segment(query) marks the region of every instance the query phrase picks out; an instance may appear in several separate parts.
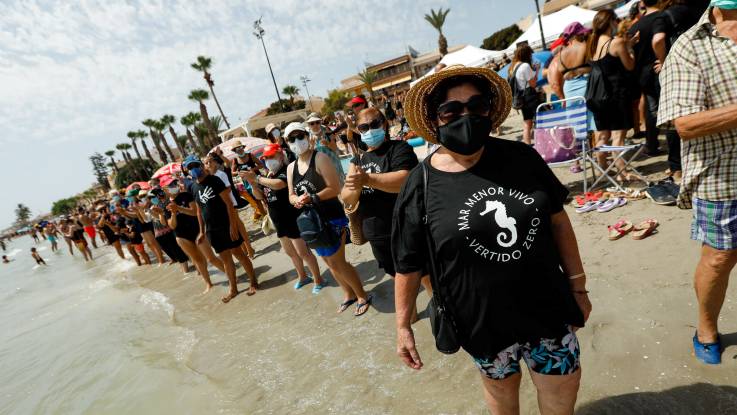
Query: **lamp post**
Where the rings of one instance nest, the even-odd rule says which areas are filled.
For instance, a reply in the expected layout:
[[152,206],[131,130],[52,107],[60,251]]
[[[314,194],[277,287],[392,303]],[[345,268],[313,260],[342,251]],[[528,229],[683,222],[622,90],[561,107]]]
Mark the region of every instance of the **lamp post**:
[[311,81],[307,76],[303,75],[300,78],[307,94],[307,98],[310,108],[311,112],[315,112],[314,111],[310,97],[310,94],[307,85],[307,83]]
[[254,30],[253,34],[261,41],[262,45],[266,58],[269,69],[272,79],[275,90],[277,96],[280,109],[284,111],[281,99],[270,62],[268,54],[266,50],[265,45],[263,38],[265,32],[261,25],[261,17],[253,23]]
[[538,0],[534,0],[536,6],[538,18],[539,27],[541,36],[542,45],[542,49],[545,50],[547,49],[544,33],[543,31],[542,16],[539,5]]

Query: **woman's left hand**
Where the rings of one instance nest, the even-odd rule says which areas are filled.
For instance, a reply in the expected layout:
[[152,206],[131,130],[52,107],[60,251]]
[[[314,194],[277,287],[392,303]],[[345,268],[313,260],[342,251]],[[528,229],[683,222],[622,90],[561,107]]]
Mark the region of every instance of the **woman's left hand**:
[[584,323],[588,321],[590,314],[592,310],[592,305],[589,299],[588,294],[583,292],[579,293],[573,293],[574,297],[583,315]]

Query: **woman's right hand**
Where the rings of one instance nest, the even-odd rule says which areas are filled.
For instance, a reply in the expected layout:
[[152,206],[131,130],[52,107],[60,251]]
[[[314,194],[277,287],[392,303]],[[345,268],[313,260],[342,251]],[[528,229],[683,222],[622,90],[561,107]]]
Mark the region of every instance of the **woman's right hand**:
[[420,370],[422,368],[423,364],[415,345],[415,341],[413,331],[410,326],[407,328],[399,328],[397,331],[397,353],[401,360],[409,367],[416,370]]

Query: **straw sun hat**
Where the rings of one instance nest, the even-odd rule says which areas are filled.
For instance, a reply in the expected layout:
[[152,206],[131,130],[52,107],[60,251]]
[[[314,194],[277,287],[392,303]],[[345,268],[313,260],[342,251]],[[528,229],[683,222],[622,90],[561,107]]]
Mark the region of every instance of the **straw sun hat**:
[[409,90],[404,101],[405,115],[410,126],[418,135],[433,143],[437,143],[438,139],[436,129],[429,115],[428,108],[430,97],[441,81],[458,76],[470,76],[477,77],[483,81],[488,82],[492,95],[492,107],[490,113],[492,124],[492,129],[496,129],[507,117],[511,109],[512,99],[511,90],[507,82],[491,69],[484,68],[466,67],[462,65],[451,65],[420,80]]

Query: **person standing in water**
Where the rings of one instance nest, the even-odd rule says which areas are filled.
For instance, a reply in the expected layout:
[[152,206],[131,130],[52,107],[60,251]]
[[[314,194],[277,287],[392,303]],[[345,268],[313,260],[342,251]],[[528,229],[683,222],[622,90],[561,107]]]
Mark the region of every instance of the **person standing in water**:
[[58,249],[57,239],[59,234],[55,227],[54,223],[49,223],[44,227],[43,231],[47,239],[50,243],[52,252],[56,252]]
[[71,219],[67,219],[66,222],[68,229],[66,236],[76,245],[78,249],[83,255],[86,261],[92,260],[92,254],[85,239],[84,235],[84,231],[80,225]]
[[79,207],[77,213],[76,218],[83,228],[84,232],[89,236],[92,246],[97,250],[96,237],[96,232],[93,221],[87,211],[83,207]]
[[240,262],[249,277],[250,283],[247,295],[254,295],[258,288],[258,283],[252,263],[242,249],[243,240],[240,235],[236,221],[236,211],[230,199],[231,193],[220,179],[209,174],[201,161],[190,155],[183,163],[195,181],[192,186],[192,190],[196,203],[199,228],[198,242],[207,238],[212,246],[223,261],[230,288],[229,294],[222,298],[223,303],[227,303],[239,294],[237,284],[235,265],[233,261],[233,256]]
[[31,255],[38,265],[47,265],[43,258],[40,255],[37,251],[35,247],[30,249],[31,253]]

